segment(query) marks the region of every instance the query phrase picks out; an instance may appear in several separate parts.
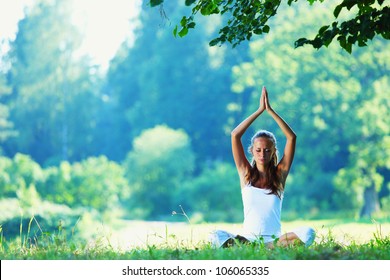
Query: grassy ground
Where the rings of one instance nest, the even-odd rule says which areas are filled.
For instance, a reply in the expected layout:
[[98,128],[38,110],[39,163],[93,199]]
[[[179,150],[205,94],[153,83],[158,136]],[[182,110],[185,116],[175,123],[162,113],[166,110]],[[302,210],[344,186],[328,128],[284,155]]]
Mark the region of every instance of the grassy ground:
[[106,260],[117,259],[164,260],[174,260],[241,259],[322,259],[364,259],[381,259],[390,260],[390,223],[360,222],[341,220],[319,220],[315,221],[302,221],[286,222],[282,224],[282,230],[286,232],[303,225],[313,227],[318,234],[315,243],[308,248],[301,246],[286,248],[267,249],[262,244],[237,246],[226,249],[213,249],[207,242],[209,232],[216,229],[222,229],[233,232],[239,231],[240,225],[236,224],[198,224],[136,221],[122,221],[116,225],[115,230],[101,225],[91,229],[97,234],[88,242],[80,242],[60,231],[52,234],[45,234],[38,236],[28,233],[13,241],[7,241],[1,238],[0,259],[102,259]]

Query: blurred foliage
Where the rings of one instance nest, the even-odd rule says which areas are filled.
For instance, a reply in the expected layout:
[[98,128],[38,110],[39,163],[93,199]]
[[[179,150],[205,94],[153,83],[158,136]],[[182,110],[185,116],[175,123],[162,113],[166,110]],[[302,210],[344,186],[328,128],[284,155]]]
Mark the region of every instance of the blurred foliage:
[[[92,153],[94,145],[90,145],[94,139],[93,132],[99,120],[96,116],[96,111],[99,107],[101,100],[95,88],[98,83],[98,77],[92,78],[91,74],[93,69],[88,58],[76,54],[82,43],[82,37],[71,21],[71,6],[69,1],[46,1],[42,0],[26,10],[26,16],[19,21],[17,36],[10,44],[10,50],[4,59],[10,63],[10,68],[7,74],[7,80],[10,91],[6,103],[10,113],[10,118],[20,136],[4,143],[4,149],[11,154],[19,152],[29,154],[40,162],[49,162],[57,165],[61,160],[78,160]],[[81,133],[85,137],[78,137]]]
[[116,160],[122,160],[124,155],[131,149],[131,142],[144,130],[163,124],[175,129],[184,129],[191,137],[193,149],[199,161],[210,160],[217,158],[229,159],[230,155],[225,152],[230,148],[230,143],[226,139],[227,134],[226,127],[227,119],[235,116],[236,112],[227,111],[226,105],[235,101],[236,95],[230,93],[230,86],[232,82],[231,71],[232,66],[246,59],[248,47],[244,45],[234,50],[225,48],[215,49],[210,49],[206,43],[210,36],[210,31],[220,25],[220,21],[205,22],[205,26],[199,29],[191,36],[179,41],[173,41],[172,35],[167,30],[167,26],[179,17],[185,7],[171,1],[164,4],[168,17],[162,19],[158,14],[146,7],[141,11],[140,18],[142,24],[135,32],[136,39],[133,45],[123,44],[116,57],[112,60],[107,76],[107,87],[110,93],[110,102],[112,106],[112,110],[107,118],[111,125],[110,142],[120,143],[112,148]]
[[4,198],[0,199],[0,207],[2,210],[0,214],[0,222],[3,232],[4,237],[7,239],[17,236],[19,237],[29,235],[29,239],[35,236],[40,236],[57,231],[59,227],[71,229],[77,225],[78,220],[82,217],[85,212],[80,209],[72,209],[68,206],[41,200],[34,189],[29,189],[26,194],[33,194],[36,196],[28,198],[30,202],[34,202],[30,205],[25,205],[26,197],[20,199],[12,198]]
[[129,195],[129,187],[127,181],[124,177],[124,173],[122,168],[118,163],[108,160],[104,155],[97,158],[91,156],[85,160],[71,164],[67,162],[62,162],[58,168],[52,166],[46,170],[46,180],[45,184],[40,186],[39,191],[45,194],[47,199],[54,202],[62,204],[66,204],[73,207],[79,206],[92,208],[102,212],[114,210],[118,205],[121,199],[126,199]]
[[126,204],[129,210],[130,216],[135,219],[156,218],[169,215],[175,205],[174,198],[176,193],[182,188],[182,184],[191,177],[194,166],[195,156],[192,150],[190,140],[187,134],[181,130],[174,130],[164,126],[157,126],[151,129],[146,130],[138,137],[134,139],[133,149],[127,156],[124,162],[125,173],[131,187],[131,194],[129,202]]
[[[9,108],[6,104],[2,104],[3,99],[6,99],[9,94],[11,93],[11,89],[7,84],[6,78],[4,74],[0,70],[0,143],[4,142],[6,140],[11,137],[16,136],[16,134],[14,130],[13,129],[13,124],[9,119]],[[0,146],[0,155],[2,152],[2,150]]]
[[0,157],[0,190],[1,196],[10,197],[16,196],[17,192],[21,190],[25,190],[30,188],[30,187],[34,188],[44,180],[44,176],[43,171],[40,165],[33,160],[30,156],[17,153],[12,160],[6,157]]
[[205,165],[202,171],[198,176],[191,180],[184,180],[181,187],[176,195],[176,202],[183,207],[186,212],[191,213],[191,217],[198,222],[206,221],[209,222],[240,222],[242,218],[242,208],[241,203],[240,188],[237,183],[238,177],[237,172],[234,166],[228,163],[222,162],[214,162]]

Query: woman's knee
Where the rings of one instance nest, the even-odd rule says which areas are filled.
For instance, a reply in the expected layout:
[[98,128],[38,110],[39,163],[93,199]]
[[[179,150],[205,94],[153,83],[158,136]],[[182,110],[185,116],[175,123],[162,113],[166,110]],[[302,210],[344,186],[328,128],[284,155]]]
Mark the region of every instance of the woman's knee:
[[314,242],[316,235],[316,233],[314,229],[310,227],[301,227],[294,230],[293,229],[293,233],[306,245],[304,246],[309,246]]
[[287,232],[289,233],[284,234],[278,239],[277,244],[283,246],[296,245],[300,245],[304,244],[297,234],[296,234],[293,232]]

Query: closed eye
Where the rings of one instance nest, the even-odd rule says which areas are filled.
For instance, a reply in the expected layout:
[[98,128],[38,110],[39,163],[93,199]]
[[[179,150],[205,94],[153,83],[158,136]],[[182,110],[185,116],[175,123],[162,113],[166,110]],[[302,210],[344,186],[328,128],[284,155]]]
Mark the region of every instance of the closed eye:
[[[269,152],[272,150],[270,149],[264,149],[265,152]],[[257,149],[256,152],[261,152],[261,150],[259,149]]]

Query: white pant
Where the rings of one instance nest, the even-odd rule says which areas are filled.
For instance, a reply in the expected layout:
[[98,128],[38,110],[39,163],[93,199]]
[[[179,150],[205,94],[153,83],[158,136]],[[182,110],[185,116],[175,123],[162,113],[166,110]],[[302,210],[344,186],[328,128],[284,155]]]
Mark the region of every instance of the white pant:
[[[229,239],[233,239],[237,237],[237,235],[223,230],[216,230],[211,232],[209,236],[209,240],[212,246],[218,248],[223,246]],[[306,246],[310,246],[314,242],[316,234],[313,228],[307,227],[300,227],[292,230],[305,245]],[[257,240],[260,240],[265,243],[273,242],[277,237],[274,238],[270,236],[259,236],[256,238],[246,238],[250,241],[253,242]]]

